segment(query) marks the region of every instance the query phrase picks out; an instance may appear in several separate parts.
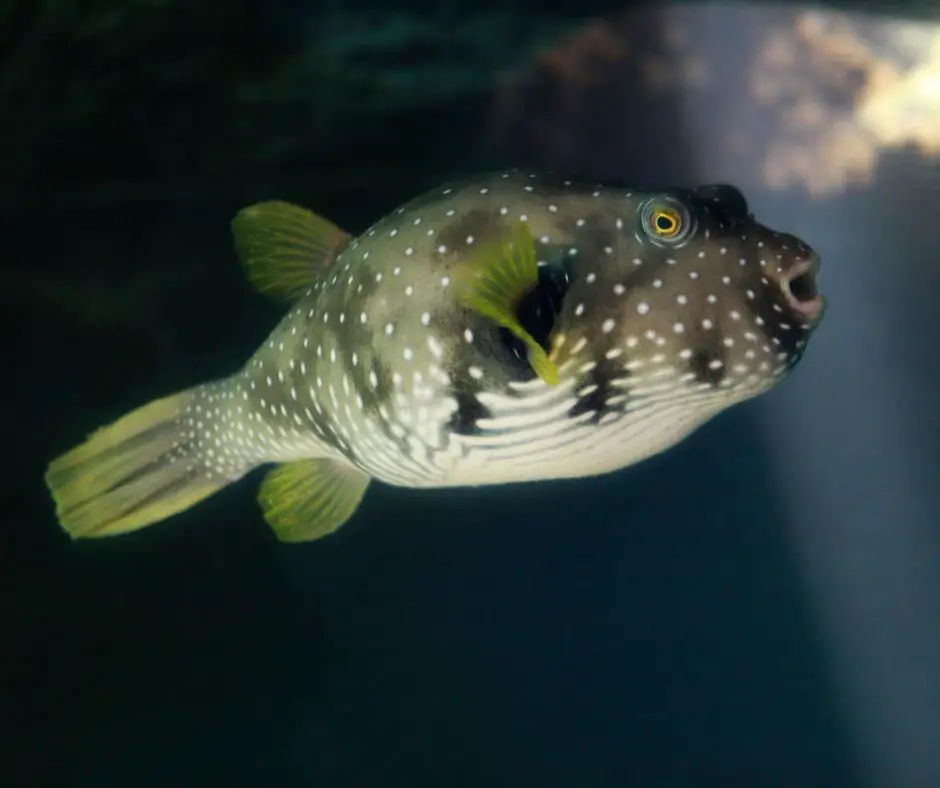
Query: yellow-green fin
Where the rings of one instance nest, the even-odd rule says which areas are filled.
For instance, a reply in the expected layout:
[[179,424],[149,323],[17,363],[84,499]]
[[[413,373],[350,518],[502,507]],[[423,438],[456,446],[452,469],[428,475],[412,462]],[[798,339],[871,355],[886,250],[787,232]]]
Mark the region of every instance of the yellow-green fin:
[[131,532],[167,518],[190,507],[234,481],[219,473],[209,473],[199,440],[193,434],[184,416],[196,397],[192,389],[148,403],[93,433],[86,441],[52,461],[44,476],[55,503],[57,519],[62,527],[73,539],[111,536]]
[[236,250],[250,282],[259,292],[284,300],[294,300],[305,292],[327,268],[334,258],[347,245],[350,235],[331,222],[304,208],[285,202],[275,200],[262,202],[241,209],[234,218],[231,225]]
[[268,473],[262,483],[258,497],[266,520],[281,542],[299,542],[317,540],[337,530],[356,512],[371,478],[361,471],[335,460],[322,458],[294,462],[281,465]]
[[518,303],[522,297],[538,286],[539,276],[535,242],[526,222],[517,222],[507,237],[501,237],[491,244],[484,245],[455,270],[455,282],[459,289],[459,298],[462,305],[489,318],[510,331],[527,345],[529,362],[535,373],[549,385],[556,385],[559,381],[558,369],[538,342],[523,328],[516,316]]

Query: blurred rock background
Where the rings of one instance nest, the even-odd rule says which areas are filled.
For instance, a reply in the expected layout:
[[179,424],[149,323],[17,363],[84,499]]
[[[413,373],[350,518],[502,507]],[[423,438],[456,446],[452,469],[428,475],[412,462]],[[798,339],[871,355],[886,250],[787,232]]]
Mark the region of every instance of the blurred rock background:
[[[461,158],[476,153],[477,118],[490,110],[495,83],[559,41],[584,17],[606,18],[654,4],[631,2],[555,3],[549,9],[522,2],[416,2],[393,5],[365,0],[203,0],[2,0],[0,16],[0,197],[13,204],[52,192],[70,199],[125,201],[170,193],[177,197],[229,193],[234,184],[253,184],[258,178],[276,188],[301,188],[318,195],[356,185],[372,189],[425,171],[432,180],[440,169],[461,169]],[[924,0],[897,5],[880,0],[841,1],[831,5],[913,18],[939,14],[934,4]],[[669,36],[647,23],[624,25],[654,36],[633,42],[657,50]],[[601,61],[611,53],[600,45],[589,56]]]

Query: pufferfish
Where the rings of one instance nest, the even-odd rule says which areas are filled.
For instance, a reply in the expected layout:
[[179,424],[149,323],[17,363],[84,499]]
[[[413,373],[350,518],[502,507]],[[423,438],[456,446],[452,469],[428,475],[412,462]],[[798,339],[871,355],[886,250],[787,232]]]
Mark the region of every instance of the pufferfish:
[[826,306],[815,285],[820,257],[800,239],[757,223],[740,191],[730,185],[652,189],[575,182],[547,173],[509,171],[443,185],[403,205],[355,238],[307,209],[281,201],[265,201],[240,210],[231,223],[237,253],[255,289],[289,302],[289,311],[252,357],[235,374],[150,402],[107,426],[51,463],[46,474],[61,526],[75,539],[127,533],[177,514],[264,464],[275,464],[262,481],[259,497],[264,517],[282,542],[317,540],[352,518],[372,480],[401,487],[426,488],[490,485],[593,476],[625,468],[675,445],[720,412],[773,388],[796,366]]

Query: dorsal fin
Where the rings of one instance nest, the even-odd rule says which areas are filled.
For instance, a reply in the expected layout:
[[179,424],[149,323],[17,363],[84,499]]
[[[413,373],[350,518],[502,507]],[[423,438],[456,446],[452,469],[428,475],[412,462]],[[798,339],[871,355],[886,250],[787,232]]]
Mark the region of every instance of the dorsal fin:
[[336,256],[348,243],[350,235],[331,222],[304,208],[283,201],[271,200],[245,207],[236,214],[231,225],[236,250],[250,282],[257,291],[279,299],[293,301],[311,287],[326,270]]

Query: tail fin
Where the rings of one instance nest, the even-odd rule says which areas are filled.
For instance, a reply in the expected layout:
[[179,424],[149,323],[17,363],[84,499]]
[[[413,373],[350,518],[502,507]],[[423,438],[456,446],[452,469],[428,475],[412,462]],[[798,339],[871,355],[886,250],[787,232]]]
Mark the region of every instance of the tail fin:
[[190,507],[241,477],[246,469],[210,464],[213,453],[200,439],[203,433],[195,427],[193,409],[206,411],[195,406],[196,400],[207,396],[207,387],[197,387],[148,403],[95,432],[84,442],[51,462],[44,478],[55,502],[58,521],[73,539],[109,536],[130,532],[167,518]]

